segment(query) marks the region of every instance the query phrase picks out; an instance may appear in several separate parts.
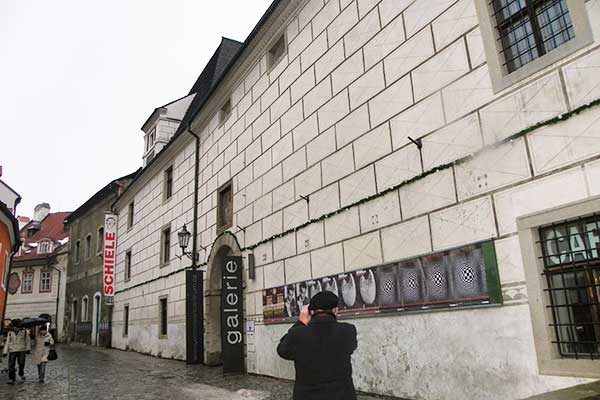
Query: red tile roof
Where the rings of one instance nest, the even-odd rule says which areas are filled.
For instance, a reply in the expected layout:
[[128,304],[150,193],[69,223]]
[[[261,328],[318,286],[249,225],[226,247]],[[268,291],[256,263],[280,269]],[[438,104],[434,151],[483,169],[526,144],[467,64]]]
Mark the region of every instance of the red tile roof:
[[14,256],[15,261],[35,259],[38,258],[45,258],[55,253],[63,247],[60,241],[62,241],[70,235],[64,228],[64,220],[71,212],[58,212],[49,214],[40,222],[40,229],[35,232],[31,237],[28,237],[28,228],[36,222],[32,221],[20,230],[21,240],[23,241],[25,248],[28,248],[30,244],[36,243],[43,239],[50,239],[53,243],[53,252],[41,254],[38,255],[35,247],[31,248],[29,253],[22,252],[20,256]]

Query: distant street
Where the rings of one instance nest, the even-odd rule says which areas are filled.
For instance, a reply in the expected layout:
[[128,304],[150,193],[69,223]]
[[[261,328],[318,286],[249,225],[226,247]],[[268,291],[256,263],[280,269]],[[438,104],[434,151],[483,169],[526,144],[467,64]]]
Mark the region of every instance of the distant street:
[[[250,400],[282,400],[291,399],[293,383],[270,378],[247,375],[243,376],[223,377],[221,369],[202,366],[189,366],[180,361],[160,359],[131,352],[101,349],[79,345],[64,345],[57,348],[59,359],[48,364],[46,383],[42,384],[37,382],[37,370],[30,363],[30,356],[27,360],[26,379],[25,384],[7,385],[7,373],[0,374],[0,396],[1,400],[46,398],[55,400],[59,399],[80,400],[117,399],[145,400],[154,399]],[[0,365],[0,369],[6,368],[8,360],[4,359]],[[369,400],[375,398],[363,396],[359,400]]]

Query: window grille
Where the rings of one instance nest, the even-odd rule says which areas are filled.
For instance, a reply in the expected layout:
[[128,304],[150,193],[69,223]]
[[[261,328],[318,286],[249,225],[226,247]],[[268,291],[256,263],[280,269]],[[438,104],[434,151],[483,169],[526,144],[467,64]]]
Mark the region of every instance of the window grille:
[[162,299],[159,299],[160,325],[160,336],[166,336],[168,332],[167,313],[167,298],[161,298]]
[[506,68],[510,73],[529,63],[574,38],[575,33],[566,0],[492,0],[493,15],[496,20],[498,33]]
[[547,280],[548,306],[552,313],[553,321],[550,325],[555,331],[555,343],[562,358],[573,358],[600,359],[600,213],[589,217],[572,220],[541,227],[539,243],[541,247],[544,266],[543,274]]

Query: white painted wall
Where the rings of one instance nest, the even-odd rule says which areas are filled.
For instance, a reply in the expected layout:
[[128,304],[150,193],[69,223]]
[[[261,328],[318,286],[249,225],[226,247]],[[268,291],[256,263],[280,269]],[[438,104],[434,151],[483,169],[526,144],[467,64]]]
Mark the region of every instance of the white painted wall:
[[[262,325],[262,289],[428,253],[489,238],[495,239],[505,303],[502,307],[355,320],[359,334],[359,349],[353,359],[357,389],[411,398],[484,399],[516,398],[576,384],[582,379],[540,376],[537,371],[524,277],[516,231],[516,217],[599,194],[600,109],[594,108],[562,123],[532,132],[525,138],[497,146],[497,142],[525,128],[600,97],[600,0],[586,1],[596,42],[499,94],[492,90],[473,0],[310,0],[285,23],[288,54],[271,72],[263,55],[233,87],[231,117],[220,127],[216,112],[201,132],[199,243],[209,247],[216,237],[216,188],[233,178],[234,191],[233,231],[244,248],[421,174],[437,166],[477,152],[472,161],[427,177],[372,201],[256,247],[257,279],[246,282],[246,313],[256,324],[256,333],[247,338],[248,372],[288,378],[293,376],[293,365],[276,357],[275,346],[287,325]],[[175,200],[163,205],[160,172],[135,195],[137,224],[127,232],[125,206],[119,217],[118,290],[165,275],[179,267],[179,259],[162,269],[158,265],[160,227],[171,221],[173,235],[186,222],[190,227],[193,189],[193,147],[191,143],[174,158],[176,186]],[[116,295],[114,346],[171,357],[184,358],[185,317],[183,272]],[[157,339],[158,296],[168,294],[173,317],[168,339]],[[118,333],[123,304],[131,304],[129,338],[121,338]],[[122,282],[124,252],[132,247],[134,262],[131,282]],[[423,138],[422,155],[406,138]],[[267,54],[266,41],[257,51]],[[310,194],[310,204],[299,198]]]

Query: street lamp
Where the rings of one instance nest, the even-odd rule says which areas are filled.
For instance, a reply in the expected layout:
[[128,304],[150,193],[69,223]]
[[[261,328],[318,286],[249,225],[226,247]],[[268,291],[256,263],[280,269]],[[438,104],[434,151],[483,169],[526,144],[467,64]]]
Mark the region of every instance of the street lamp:
[[[191,237],[191,233],[187,229],[186,225],[184,224],[181,230],[177,233],[179,246],[182,251],[182,255],[176,255],[180,260],[184,256],[186,256],[195,262],[199,259],[199,254],[195,254],[195,256],[193,252],[186,252],[186,249],[189,243]],[[199,246],[203,249],[205,247]]]

